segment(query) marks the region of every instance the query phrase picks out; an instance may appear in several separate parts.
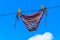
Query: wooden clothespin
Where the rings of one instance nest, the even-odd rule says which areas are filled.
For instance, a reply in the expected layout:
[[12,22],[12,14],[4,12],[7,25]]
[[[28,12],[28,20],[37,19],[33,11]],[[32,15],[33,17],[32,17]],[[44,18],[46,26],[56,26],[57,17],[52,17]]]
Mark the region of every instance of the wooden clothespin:
[[42,4],[41,6],[42,10],[46,10],[46,6],[45,8]]
[[18,10],[18,15],[20,15],[21,11],[19,7]]

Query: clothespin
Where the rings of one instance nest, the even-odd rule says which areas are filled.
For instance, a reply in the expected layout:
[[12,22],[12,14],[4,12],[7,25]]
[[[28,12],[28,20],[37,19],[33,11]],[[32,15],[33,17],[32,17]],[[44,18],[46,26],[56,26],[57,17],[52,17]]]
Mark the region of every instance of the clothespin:
[[42,4],[41,6],[42,10],[46,10],[46,9]]
[[18,15],[20,15],[21,11],[19,7],[18,10]]
[[19,17],[21,13],[20,8],[18,8],[18,13],[17,11],[16,19],[19,20]]

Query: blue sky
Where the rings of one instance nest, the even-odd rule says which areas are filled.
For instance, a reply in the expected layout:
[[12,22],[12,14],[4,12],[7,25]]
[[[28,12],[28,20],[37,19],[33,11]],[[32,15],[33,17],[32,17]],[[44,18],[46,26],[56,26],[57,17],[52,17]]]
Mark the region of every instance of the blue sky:
[[[2,16],[0,16],[0,40],[28,40],[29,37],[30,39],[30,37],[35,35],[36,34],[42,34],[46,32],[51,32],[53,34],[54,38],[53,40],[60,40],[60,8],[54,8],[52,9],[47,9],[48,13],[48,22],[46,27],[44,26],[45,18],[45,14],[43,17],[40,24],[39,25],[37,30],[32,32],[29,32],[24,24],[21,19],[21,17],[19,21],[17,21],[17,26],[15,30],[14,28],[15,17],[16,15]],[[20,11],[25,11],[32,10],[41,9],[40,5],[42,5],[46,6],[46,8],[52,7],[55,6],[60,5],[60,0],[0,0],[0,14],[4,14],[17,13],[17,9],[19,8],[22,10]],[[31,12],[27,13],[22,13],[24,14],[28,14],[26,15],[31,14],[32,14],[35,12]]]

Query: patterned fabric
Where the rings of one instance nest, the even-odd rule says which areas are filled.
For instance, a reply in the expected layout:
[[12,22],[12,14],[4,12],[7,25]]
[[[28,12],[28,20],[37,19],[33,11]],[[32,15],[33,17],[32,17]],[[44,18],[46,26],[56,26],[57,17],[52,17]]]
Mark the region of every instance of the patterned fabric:
[[44,11],[39,11],[41,12],[38,12],[34,14],[28,16],[26,15],[21,14],[20,16],[22,19],[24,23],[28,29],[29,31],[33,31],[36,30],[39,24],[39,22],[40,22],[42,17],[44,13]]

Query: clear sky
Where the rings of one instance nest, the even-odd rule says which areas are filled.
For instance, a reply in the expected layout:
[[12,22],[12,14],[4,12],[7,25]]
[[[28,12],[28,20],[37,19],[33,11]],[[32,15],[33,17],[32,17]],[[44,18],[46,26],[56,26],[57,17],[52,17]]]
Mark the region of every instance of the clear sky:
[[[0,40],[28,40],[29,37],[30,39],[30,37],[35,35],[36,34],[42,34],[46,32],[51,32],[53,34],[54,38],[53,40],[60,40],[60,8],[55,8],[51,9],[47,9],[48,13],[48,22],[46,27],[44,26],[45,18],[45,14],[43,17],[40,24],[39,25],[37,30],[32,32],[29,32],[26,27],[24,23],[22,22],[21,17],[19,21],[17,21],[17,25],[16,29],[14,29],[14,25],[15,19],[16,14],[14,15],[4,16],[0,16]],[[20,11],[25,11],[32,10],[41,9],[40,5],[42,5],[46,6],[46,8],[52,7],[55,6],[60,5],[60,0],[0,0],[0,15],[3,14],[8,14],[13,13],[17,13],[17,9],[19,8],[22,10]],[[34,12],[30,12],[32,13],[28,12],[30,13],[22,13],[24,14],[28,14],[26,15],[31,14],[36,13]]]

